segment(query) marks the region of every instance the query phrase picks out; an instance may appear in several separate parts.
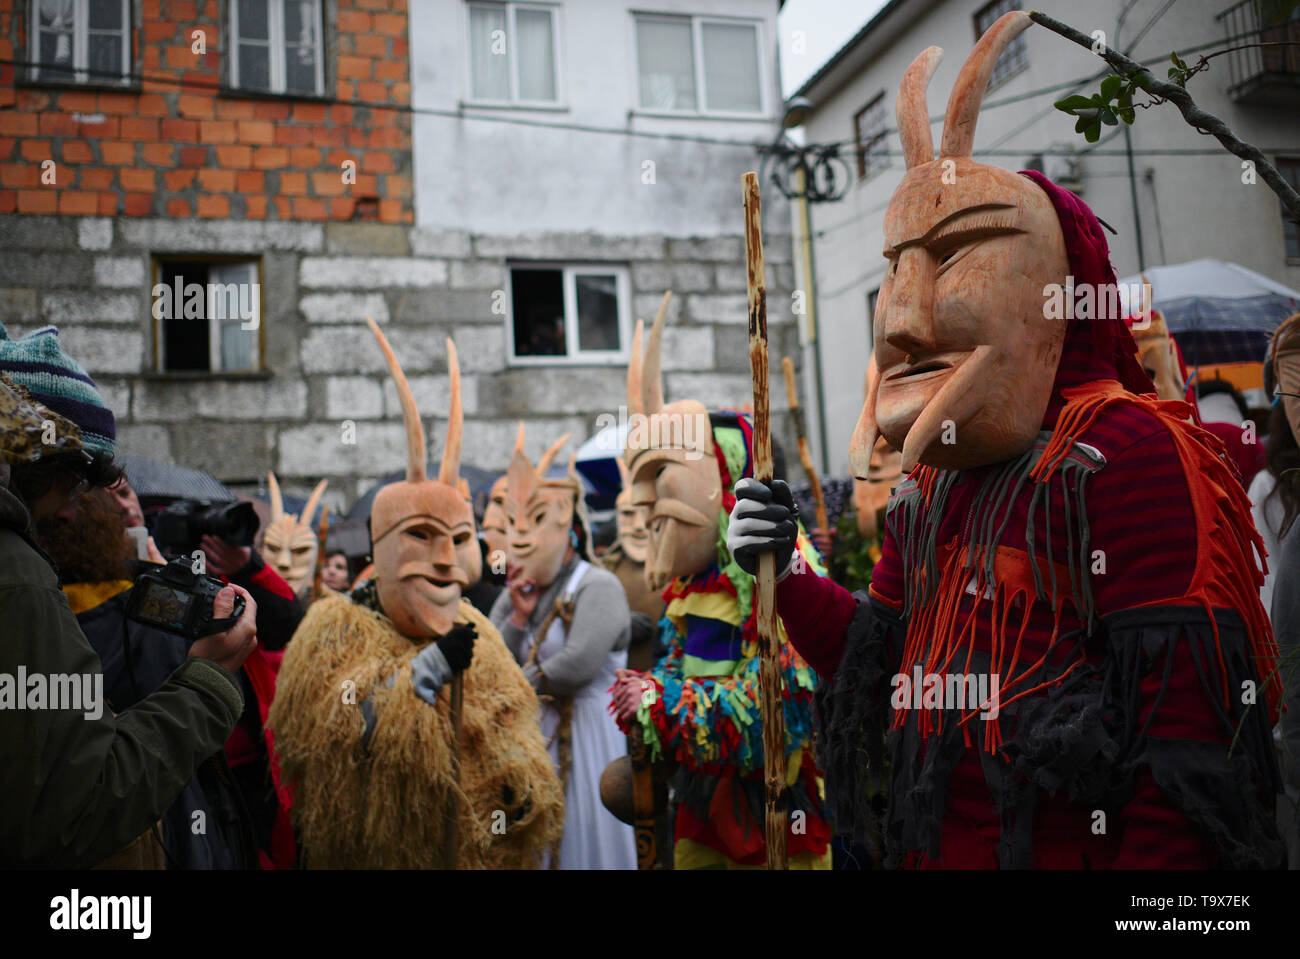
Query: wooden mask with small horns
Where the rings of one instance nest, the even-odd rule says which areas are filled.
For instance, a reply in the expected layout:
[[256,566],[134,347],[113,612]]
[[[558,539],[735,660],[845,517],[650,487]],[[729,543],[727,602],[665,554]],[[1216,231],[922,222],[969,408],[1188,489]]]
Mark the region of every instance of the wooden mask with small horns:
[[1155,385],[1158,398],[1162,400],[1185,401],[1187,385],[1182,373],[1175,345],[1162,312],[1151,307],[1151,287],[1146,277],[1142,275],[1142,303],[1139,318],[1130,328],[1138,348],[1139,361]]
[[481,564],[471,505],[459,477],[463,427],[459,367],[454,343],[447,339],[450,397],[447,434],[437,480],[427,478],[425,436],[420,416],[403,372],[378,324],[366,319],[385,357],[402,406],[407,446],[407,479],[381,488],[375,497],[370,517],[376,585],[382,609],[402,634],[414,640],[446,635],[455,621],[462,592],[471,585]]
[[576,472],[574,456],[570,458],[568,473],[564,478],[547,478],[548,473],[560,449],[571,436],[566,434],[553,443],[534,467],[524,452],[525,428],[521,421],[508,470],[504,506],[506,521],[507,549],[510,561],[519,569],[515,576],[544,589],[555,580],[563,566],[574,528],[575,511],[579,509],[582,487]]
[[695,400],[679,400],[665,406],[661,373],[661,343],[671,290],[663,297],[642,356],[643,324],[637,322],[628,374],[628,427],[625,456],[631,489],[631,505],[646,508],[649,537],[645,563],[646,584],[653,590],[664,589],[672,579],[701,573],[717,560],[718,528],[723,492],[707,407]]
[[301,516],[285,513],[277,479],[273,473],[268,473],[271,517],[263,536],[260,554],[264,562],[278,573],[296,594],[300,594],[310,586],[315,570],[319,547],[319,539],[312,525],[312,516],[329,481],[321,480],[310,495]]
[[918,462],[942,469],[961,469],[1003,461],[1030,447],[1042,425],[1065,339],[1065,322],[1045,318],[1045,287],[1065,283],[1070,268],[1060,224],[1049,197],[1025,176],[973,161],[971,154],[980,104],[997,59],[1010,42],[1032,22],[1019,10],[1000,17],[977,43],[961,69],[948,101],[939,156],[935,157],[925,91],[943,53],[937,46],[928,48],[909,66],[900,84],[896,108],[906,174],[893,195],[883,222],[889,268],[877,299],[874,350],[868,374],[868,395],[849,447],[853,476],[865,480],[878,433],[902,452],[902,471],[909,472]]

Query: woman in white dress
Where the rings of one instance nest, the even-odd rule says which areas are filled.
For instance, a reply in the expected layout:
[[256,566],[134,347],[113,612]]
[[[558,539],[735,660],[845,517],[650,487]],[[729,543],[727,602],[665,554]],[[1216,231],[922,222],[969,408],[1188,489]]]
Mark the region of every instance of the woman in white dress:
[[541,730],[565,787],[565,828],[553,866],[566,869],[636,869],[635,833],[605,808],[599,794],[600,775],[609,763],[626,753],[626,739],[606,707],[617,669],[625,668],[630,632],[630,613],[623,587],[613,574],[591,562],[582,508],[581,485],[571,463],[567,476],[551,479],[545,476],[567,435],[551,447],[534,468],[523,452],[524,429],[521,424],[507,479],[505,506],[509,561],[507,590],[498,597],[489,616],[543,700]]

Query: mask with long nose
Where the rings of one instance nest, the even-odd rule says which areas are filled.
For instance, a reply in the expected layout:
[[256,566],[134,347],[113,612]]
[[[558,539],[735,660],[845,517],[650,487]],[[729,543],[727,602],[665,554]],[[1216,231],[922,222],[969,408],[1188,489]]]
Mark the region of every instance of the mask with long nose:
[[877,442],[870,461],[867,480],[854,480],[853,502],[856,510],[858,530],[865,539],[872,540],[881,532],[886,509],[894,488],[898,486],[902,478],[901,453],[891,447],[882,436]]
[[316,485],[300,517],[284,511],[282,498],[277,479],[273,473],[268,473],[268,486],[270,494],[271,519],[264,532],[260,554],[264,562],[278,573],[297,595],[310,585],[316,567],[320,540],[312,526],[312,518],[328,480],[322,480]]
[[383,487],[376,496],[370,517],[375,579],[381,607],[401,634],[416,640],[445,635],[454,625],[462,592],[470,586],[479,556],[471,504],[458,475],[462,438],[462,413],[459,369],[454,343],[447,341],[451,394],[447,436],[437,480],[427,479],[425,441],[419,414],[402,369],[377,324],[367,320],[384,354],[400,398],[407,437],[408,464],[406,480]]
[[1032,22],[1023,11],[1004,14],[981,38],[962,67],[948,103],[939,155],[935,155],[924,94],[943,52],[935,46],[922,52],[906,71],[897,96],[897,118],[907,171],[891,200],[883,223],[888,272],[880,290],[867,400],[850,445],[850,462],[854,476],[865,479],[878,433],[902,453],[902,471],[909,472],[918,462],[942,469],[961,469],[1002,461],[1027,450],[1041,428],[1067,332],[1063,321],[1046,317],[1045,297],[1054,284],[1065,287],[1069,264],[1059,220],[1047,195],[1026,177],[970,159],[979,107],[995,62],[1010,41]]
[[664,321],[671,293],[666,293],[658,311],[642,356],[643,325],[637,322],[628,374],[629,427],[626,454],[631,504],[647,511],[649,532],[645,568],[646,582],[651,589],[664,589],[673,578],[695,576],[717,561],[718,522],[724,497],[707,407],[688,399],[664,405],[660,360]]
[[1167,401],[1187,401],[1187,383],[1183,364],[1162,312],[1151,307],[1151,285],[1143,274],[1141,311],[1126,319],[1138,348],[1139,362],[1154,384],[1158,398]]
[[576,474],[574,460],[570,460],[568,475],[561,479],[551,479],[546,475],[560,449],[569,438],[568,433],[553,444],[534,467],[524,452],[525,427],[521,422],[508,472],[504,508],[506,523],[507,548],[510,560],[520,570],[516,575],[544,589],[556,579],[568,555],[575,529],[575,513],[581,493],[581,483]]

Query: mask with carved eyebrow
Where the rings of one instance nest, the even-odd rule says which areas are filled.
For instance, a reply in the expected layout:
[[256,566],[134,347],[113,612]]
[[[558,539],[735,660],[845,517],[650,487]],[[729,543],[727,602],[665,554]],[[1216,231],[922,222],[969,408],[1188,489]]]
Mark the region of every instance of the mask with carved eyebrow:
[[264,562],[275,570],[296,594],[301,594],[310,584],[315,570],[319,547],[318,537],[312,526],[312,518],[328,480],[321,480],[312,492],[301,516],[285,513],[277,479],[273,473],[268,473],[268,486],[270,493],[271,519],[264,532],[260,554]]
[[899,87],[897,117],[907,171],[891,200],[884,222],[888,271],[877,300],[874,350],[868,374],[868,394],[849,449],[853,475],[865,480],[876,439],[881,433],[902,455],[902,471],[909,472],[918,462],[942,469],[961,469],[1003,461],[1028,449],[1042,426],[1066,335],[1064,321],[1045,318],[1045,286],[1066,283],[1069,265],[1060,223],[1049,197],[1029,178],[970,159],[979,106],[998,55],[1031,22],[1024,12],[1004,14],[981,38],[962,67],[948,103],[939,156],[935,157],[924,92],[943,51],[930,46],[908,68]]

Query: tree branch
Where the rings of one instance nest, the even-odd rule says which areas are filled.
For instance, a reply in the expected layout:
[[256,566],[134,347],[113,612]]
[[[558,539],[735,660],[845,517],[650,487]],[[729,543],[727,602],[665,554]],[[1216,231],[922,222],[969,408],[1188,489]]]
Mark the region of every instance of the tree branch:
[[[1253,163],[1256,171],[1279,198],[1295,220],[1300,223],[1300,194],[1292,187],[1259,149],[1239,139],[1222,120],[1199,107],[1184,87],[1156,79],[1148,69],[1109,47],[1104,47],[1099,55],[1121,75],[1129,77],[1137,87],[1154,96],[1168,100],[1178,107],[1186,121],[1197,130],[1213,136],[1230,152]],[[1095,42],[1093,38],[1039,11],[1031,11],[1029,15],[1034,22],[1091,51]]]

